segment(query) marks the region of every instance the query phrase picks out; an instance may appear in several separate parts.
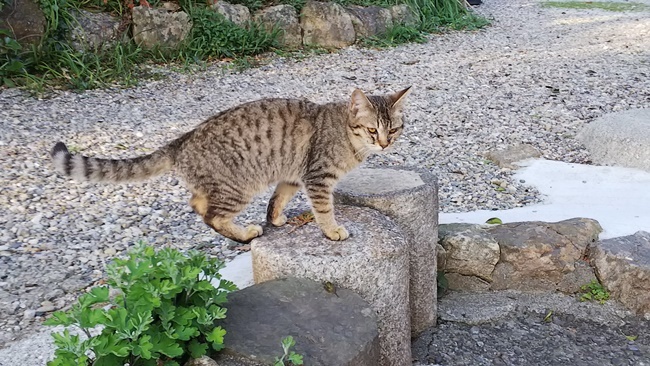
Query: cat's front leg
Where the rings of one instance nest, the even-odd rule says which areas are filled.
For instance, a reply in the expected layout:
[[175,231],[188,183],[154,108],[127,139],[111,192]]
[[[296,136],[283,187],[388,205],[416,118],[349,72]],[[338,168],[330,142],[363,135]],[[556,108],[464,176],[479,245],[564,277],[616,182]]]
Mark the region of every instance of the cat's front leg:
[[337,241],[346,240],[349,236],[349,234],[345,227],[337,223],[334,216],[333,198],[332,194],[333,186],[327,185],[322,183],[310,184],[305,184],[305,188],[307,195],[311,202],[312,209],[315,219],[325,236],[332,240]]

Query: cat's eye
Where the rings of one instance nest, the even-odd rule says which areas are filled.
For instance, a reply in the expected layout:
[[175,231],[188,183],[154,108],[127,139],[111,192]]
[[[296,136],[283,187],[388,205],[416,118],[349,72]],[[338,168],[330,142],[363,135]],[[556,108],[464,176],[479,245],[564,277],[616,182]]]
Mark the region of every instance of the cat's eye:
[[378,131],[374,128],[368,128],[368,131],[372,134],[376,133]]
[[398,128],[394,128],[390,130],[389,129],[389,134],[393,134],[397,132],[398,130]]

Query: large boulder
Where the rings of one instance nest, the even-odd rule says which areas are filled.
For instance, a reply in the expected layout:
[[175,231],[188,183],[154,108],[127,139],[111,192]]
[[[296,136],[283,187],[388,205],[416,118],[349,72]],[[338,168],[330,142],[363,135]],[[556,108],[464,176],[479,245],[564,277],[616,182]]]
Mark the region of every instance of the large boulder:
[[345,8],[350,13],[355,32],[357,38],[374,36],[384,34],[389,28],[393,26],[391,11],[388,9],[376,6],[363,7],[363,6],[352,5]]
[[212,6],[213,10],[221,14],[228,20],[242,27],[246,26],[251,19],[250,12],[246,6],[238,4],[232,4],[225,1],[220,0],[215,2]]
[[303,33],[303,44],[319,46],[327,48],[342,48],[352,45],[356,39],[356,35],[350,14],[341,6],[333,2],[328,2],[308,1],[301,11],[300,18],[300,22]]
[[13,34],[13,38],[22,44],[39,43],[44,34],[47,22],[38,2],[34,0],[3,0],[4,5],[0,13],[0,29],[8,30]]
[[153,48],[157,46],[163,48],[176,48],[184,40],[191,30],[191,24],[189,16],[183,12],[176,12],[170,13],[163,9],[156,9],[139,6],[132,9],[133,27],[133,38],[136,43],[145,48]]
[[650,172],[650,108],[637,109],[607,114],[586,125],[577,137],[585,146],[590,153],[593,161],[598,164],[605,165],[614,165],[642,169]]
[[336,220],[347,229],[351,236],[344,241],[333,241],[326,238],[316,224],[310,223],[297,227],[265,227],[265,233],[251,242],[254,281],[258,283],[289,277],[305,278],[321,282],[329,282],[337,288],[347,288],[359,294],[370,306],[377,315],[380,341],[380,365],[407,365],[411,359],[411,331],[409,299],[409,247],[399,227],[383,214],[368,208],[335,205]]
[[509,223],[493,227],[487,230],[500,245],[500,258],[492,275],[491,289],[496,290],[512,289],[517,290],[556,290],[566,275],[576,270],[576,263],[584,258],[587,247],[598,239],[598,234],[603,231],[597,221],[583,218],[575,218],[554,223],[534,222]]
[[642,314],[650,320],[650,233],[641,231],[631,235],[603,240],[591,245],[589,257],[602,283],[611,294],[613,298],[617,299],[627,307]]
[[74,27],[71,31],[71,42],[74,48],[78,50],[97,50],[116,41],[119,34],[119,30],[121,22],[119,18],[111,16],[110,14],[101,12],[95,13],[80,9],[74,12],[76,23]]
[[283,353],[279,342],[288,335],[292,335],[296,343],[292,350],[304,356],[304,365],[339,366],[376,366],[379,361],[379,337],[376,315],[367,302],[354,292],[343,288],[336,289],[335,293],[327,290],[322,283],[305,279],[288,278],[266,282],[229,294],[227,306],[227,317],[219,323],[227,332],[224,339],[225,349],[214,356],[220,366],[239,365],[273,365],[274,358]]
[[299,48],[302,44],[302,33],[296,10],[293,6],[287,4],[283,4],[263,9],[255,13],[254,18],[255,21],[262,24],[268,30],[270,30],[277,26],[282,32],[280,40],[285,46],[292,48]]

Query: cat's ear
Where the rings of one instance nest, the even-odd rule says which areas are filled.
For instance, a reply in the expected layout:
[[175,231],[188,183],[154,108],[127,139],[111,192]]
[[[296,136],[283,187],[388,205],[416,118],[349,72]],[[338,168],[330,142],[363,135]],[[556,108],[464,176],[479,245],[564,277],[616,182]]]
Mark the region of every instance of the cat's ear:
[[369,100],[363,92],[359,89],[355,89],[352,94],[350,100],[349,108],[352,115],[356,117],[362,115],[371,113],[372,109],[372,106]]
[[389,97],[391,101],[391,108],[396,110],[400,110],[402,109],[407,95],[410,94],[411,90],[412,90],[412,86],[409,86],[409,87],[389,96]]

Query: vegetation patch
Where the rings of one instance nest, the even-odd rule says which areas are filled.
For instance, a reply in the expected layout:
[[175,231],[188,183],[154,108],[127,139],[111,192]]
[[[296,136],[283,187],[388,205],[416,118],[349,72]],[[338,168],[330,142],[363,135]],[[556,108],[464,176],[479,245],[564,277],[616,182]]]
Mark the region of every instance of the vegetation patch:
[[[67,328],[61,333],[53,333],[54,343],[56,347],[54,360],[49,362],[47,366],[113,366],[127,363],[132,366],[154,365],[177,366],[192,358],[198,358],[207,354],[209,349],[217,351],[222,349],[225,330],[215,324],[216,320],[225,318],[227,310],[223,307],[228,293],[236,289],[234,284],[221,278],[219,271],[224,265],[220,260],[208,258],[202,252],[194,251],[185,254],[173,249],[154,250],[153,247],[140,244],[128,253],[128,259],[116,259],[107,268],[108,277],[107,286],[96,287],[79,298],[69,311],[57,311],[44,324],[51,325],[75,326],[87,336],[84,340],[70,332]],[[111,290],[117,294],[110,297]]]
[[571,9],[598,9],[616,12],[650,10],[650,6],[641,3],[627,2],[616,2],[584,1],[548,1],[543,3],[543,6],[548,7]]
[[597,301],[601,304],[604,304],[610,298],[610,294],[598,281],[594,280],[588,284],[581,286],[581,290],[582,294],[579,301]]

